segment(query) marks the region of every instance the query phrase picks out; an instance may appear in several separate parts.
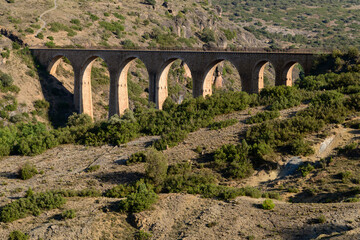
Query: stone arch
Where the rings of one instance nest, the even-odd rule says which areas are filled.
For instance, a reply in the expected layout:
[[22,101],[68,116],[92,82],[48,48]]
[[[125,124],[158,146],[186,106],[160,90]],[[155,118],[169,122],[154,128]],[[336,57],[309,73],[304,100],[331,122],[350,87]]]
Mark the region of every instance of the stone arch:
[[[252,73],[253,77],[253,87],[252,92],[256,93],[260,92],[261,89],[264,88],[264,72],[267,65],[270,64],[273,66],[275,66],[268,60],[262,60],[256,63]],[[275,75],[276,77],[276,73],[275,71]]]
[[[59,55],[57,55],[51,59],[48,65],[47,70],[49,73],[49,74],[54,76],[56,72],[57,68],[58,67],[60,63],[62,58],[67,56],[61,54]],[[70,64],[73,68],[73,65],[69,59],[67,58],[70,62],[72,64]]]
[[[92,93],[91,76],[92,68],[94,63],[96,59],[100,58],[106,63],[107,63],[106,59],[100,56],[96,55],[92,56],[89,56],[82,66],[80,74],[80,113],[82,113],[87,114],[93,118],[94,117]],[[107,70],[110,72],[107,66]]]
[[175,61],[180,60],[183,62],[183,67],[185,68],[185,72],[186,74],[191,76],[191,70],[184,59],[177,57],[173,57],[164,62],[160,68],[160,74],[158,74],[156,81],[156,89],[155,99],[157,108],[161,110],[163,105],[163,104],[168,96],[168,77],[170,69],[174,63]]
[[293,71],[296,65],[300,65],[303,68],[301,64],[299,62],[295,61],[291,61],[286,64],[285,65],[282,70],[281,78],[282,80],[282,84],[288,86],[292,86],[295,79],[296,80],[293,75]]
[[[235,68],[237,73],[238,73],[241,83],[242,86],[243,84],[243,78],[242,78],[238,68],[231,60],[225,59],[218,59],[210,63],[206,69],[205,74],[203,79],[202,88],[202,96],[204,96],[204,97],[212,94],[212,84],[213,86],[214,75],[216,72],[216,70],[219,65],[220,64],[224,62],[228,62]],[[216,77],[221,77],[219,76],[215,76]],[[216,80],[216,78],[215,78],[215,82]]]
[[[129,96],[129,83],[128,74],[130,69],[135,61],[138,60],[144,65],[147,75],[148,85],[145,89],[150,89],[150,85],[149,70],[144,61],[140,57],[136,56],[127,56],[121,61],[120,65],[112,64],[112,70],[110,70],[111,79],[110,88],[109,116],[118,115],[122,115],[126,109],[130,109],[131,107]],[[149,96],[150,99],[150,93]]]

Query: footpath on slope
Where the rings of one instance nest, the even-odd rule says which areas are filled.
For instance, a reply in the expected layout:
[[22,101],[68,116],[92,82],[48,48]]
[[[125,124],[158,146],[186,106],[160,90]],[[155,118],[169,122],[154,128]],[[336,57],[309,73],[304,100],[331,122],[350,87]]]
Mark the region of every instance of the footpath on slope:
[[39,20],[42,21],[42,25],[40,29],[35,33],[35,36],[39,34],[46,26],[47,25],[46,21],[42,19],[43,16],[48,13],[56,9],[57,9],[58,5],[57,4],[57,0],[54,0],[54,7],[50,8],[52,9],[47,10],[44,12],[39,16]]

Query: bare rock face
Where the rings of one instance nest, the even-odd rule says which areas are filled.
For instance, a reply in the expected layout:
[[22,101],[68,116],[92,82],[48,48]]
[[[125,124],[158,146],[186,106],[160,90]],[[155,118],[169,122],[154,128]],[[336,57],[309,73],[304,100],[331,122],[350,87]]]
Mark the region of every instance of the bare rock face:
[[219,48],[224,49],[226,49],[228,45],[228,42],[226,38],[221,36],[220,36],[217,43]]
[[216,44],[217,43],[211,42],[207,43],[203,45],[203,50],[208,51],[214,50],[218,48]]

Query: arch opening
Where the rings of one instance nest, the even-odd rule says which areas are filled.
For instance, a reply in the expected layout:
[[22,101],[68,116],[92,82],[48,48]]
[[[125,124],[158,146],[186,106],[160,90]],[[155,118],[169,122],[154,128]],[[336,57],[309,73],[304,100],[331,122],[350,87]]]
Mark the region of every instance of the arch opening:
[[48,67],[48,71],[49,75],[40,75],[41,80],[40,83],[43,90],[43,94],[46,101],[50,102],[50,107],[48,111],[48,116],[54,127],[62,126],[66,124],[68,118],[75,110],[73,98],[74,94],[74,72],[73,67],[69,59],[62,55],[58,55],[52,59]]
[[204,96],[211,95],[215,91],[221,90],[226,91],[242,91],[242,80],[237,68],[228,60],[218,60],[211,64],[204,78],[202,95]]
[[119,81],[119,89],[118,91],[119,97],[120,115],[127,109],[133,110],[138,107],[149,107],[149,76],[148,71],[144,63],[139,58],[133,57],[126,60],[125,64],[120,74]]
[[304,70],[302,66],[297,62],[288,62],[290,63],[286,64],[283,70],[282,77],[283,81],[286,86],[292,86],[294,85],[296,81],[300,81],[304,76]]
[[270,61],[264,60],[265,61],[260,61],[255,67],[253,73],[253,81],[255,84],[253,91],[254,93],[260,92],[262,88],[266,87],[275,86],[275,78],[276,74],[275,69],[273,65]]
[[93,56],[87,60],[81,73],[80,92],[81,99],[80,108],[80,112],[87,114],[95,120],[107,119],[108,114],[109,104],[109,94],[110,76],[106,62],[102,58],[97,56]]
[[157,108],[161,109],[167,97],[169,97],[175,102],[179,104],[186,99],[192,98],[192,80],[191,71],[187,64],[181,59],[175,58],[169,60],[165,63],[161,69],[161,73],[157,81],[156,91],[157,90],[156,98]]

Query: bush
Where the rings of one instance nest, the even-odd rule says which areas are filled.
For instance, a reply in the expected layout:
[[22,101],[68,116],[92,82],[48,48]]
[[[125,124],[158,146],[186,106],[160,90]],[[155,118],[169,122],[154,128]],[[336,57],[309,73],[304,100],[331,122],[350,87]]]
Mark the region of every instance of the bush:
[[227,176],[234,178],[245,178],[251,176],[254,170],[251,162],[248,157],[248,155],[250,148],[244,140],[242,143],[236,146],[231,144],[222,146],[221,148],[215,151],[214,159],[214,163],[215,167],[225,174]]
[[130,165],[135,163],[146,162],[146,152],[142,151],[140,152],[139,152],[132,154],[128,160],[126,161],[126,165]]
[[160,152],[159,152],[154,149],[149,149],[146,153],[146,161],[145,174],[146,178],[152,182],[155,186],[161,185],[164,181],[166,177],[167,173],[168,164],[167,160],[164,155]]
[[270,110],[279,110],[288,108],[300,105],[301,101],[304,99],[303,92],[293,87],[283,86],[277,86],[275,87],[267,87],[262,89],[259,95],[259,100],[260,104],[265,105],[269,105]]
[[5,73],[1,71],[0,72],[0,88],[3,88],[11,86],[13,83],[13,79],[10,75]]
[[31,178],[37,174],[38,174],[38,172],[35,166],[29,163],[25,163],[25,165],[20,168],[19,171],[19,176],[22,180],[26,180]]
[[314,170],[314,166],[312,166],[312,165],[308,163],[306,164],[301,165],[298,169],[303,177],[306,177],[310,172]]
[[152,238],[152,234],[149,233],[142,230],[140,230],[134,234],[134,239],[137,240],[148,240]]
[[260,123],[269,120],[277,118],[280,116],[280,112],[277,110],[275,111],[267,111],[261,112],[250,118],[246,121],[247,124]]
[[46,210],[50,210],[62,206],[66,201],[61,195],[50,192],[43,192],[45,193],[40,193],[32,195],[28,197],[19,199],[12,202],[6,205],[1,208],[0,219],[1,222],[11,222],[21,218],[23,218],[31,214],[37,217],[42,211]]
[[68,210],[64,210],[66,211],[62,212],[61,217],[63,219],[72,219],[76,217],[76,213],[74,209],[70,209]]
[[9,236],[8,240],[28,240],[30,237],[26,234],[23,233],[23,232],[16,230],[14,231],[12,231]]
[[199,34],[200,36],[200,40],[206,43],[213,42],[215,42],[216,38],[215,40],[215,35],[214,31],[207,27],[202,30],[203,31]]
[[94,172],[100,169],[100,165],[95,165],[88,167],[86,170],[86,172]]
[[90,125],[92,122],[92,120],[90,116],[86,114],[80,114],[74,113],[68,118],[67,125],[68,126],[70,127],[75,126],[79,126]]
[[262,208],[266,210],[272,210],[275,206],[275,205],[271,199],[266,199],[262,204]]
[[294,139],[290,144],[290,148],[291,154],[296,155],[294,156],[299,156],[299,155],[303,156],[307,156],[313,154],[314,154],[314,149],[310,146],[309,142],[305,141],[302,139]]
[[209,129],[212,130],[216,130],[228,127],[233,125],[239,122],[237,119],[230,119],[226,120],[217,122],[215,122],[209,125]]
[[153,204],[157,201],[158,197],[154,191],[148,187],[145,183],[141,183],[138,187],[135,192],[128,195],[126,200],[124,200],[120,201],[119,206],[120,210],[126,212],[130,212],[134,213],[143,211],[148,209]]

